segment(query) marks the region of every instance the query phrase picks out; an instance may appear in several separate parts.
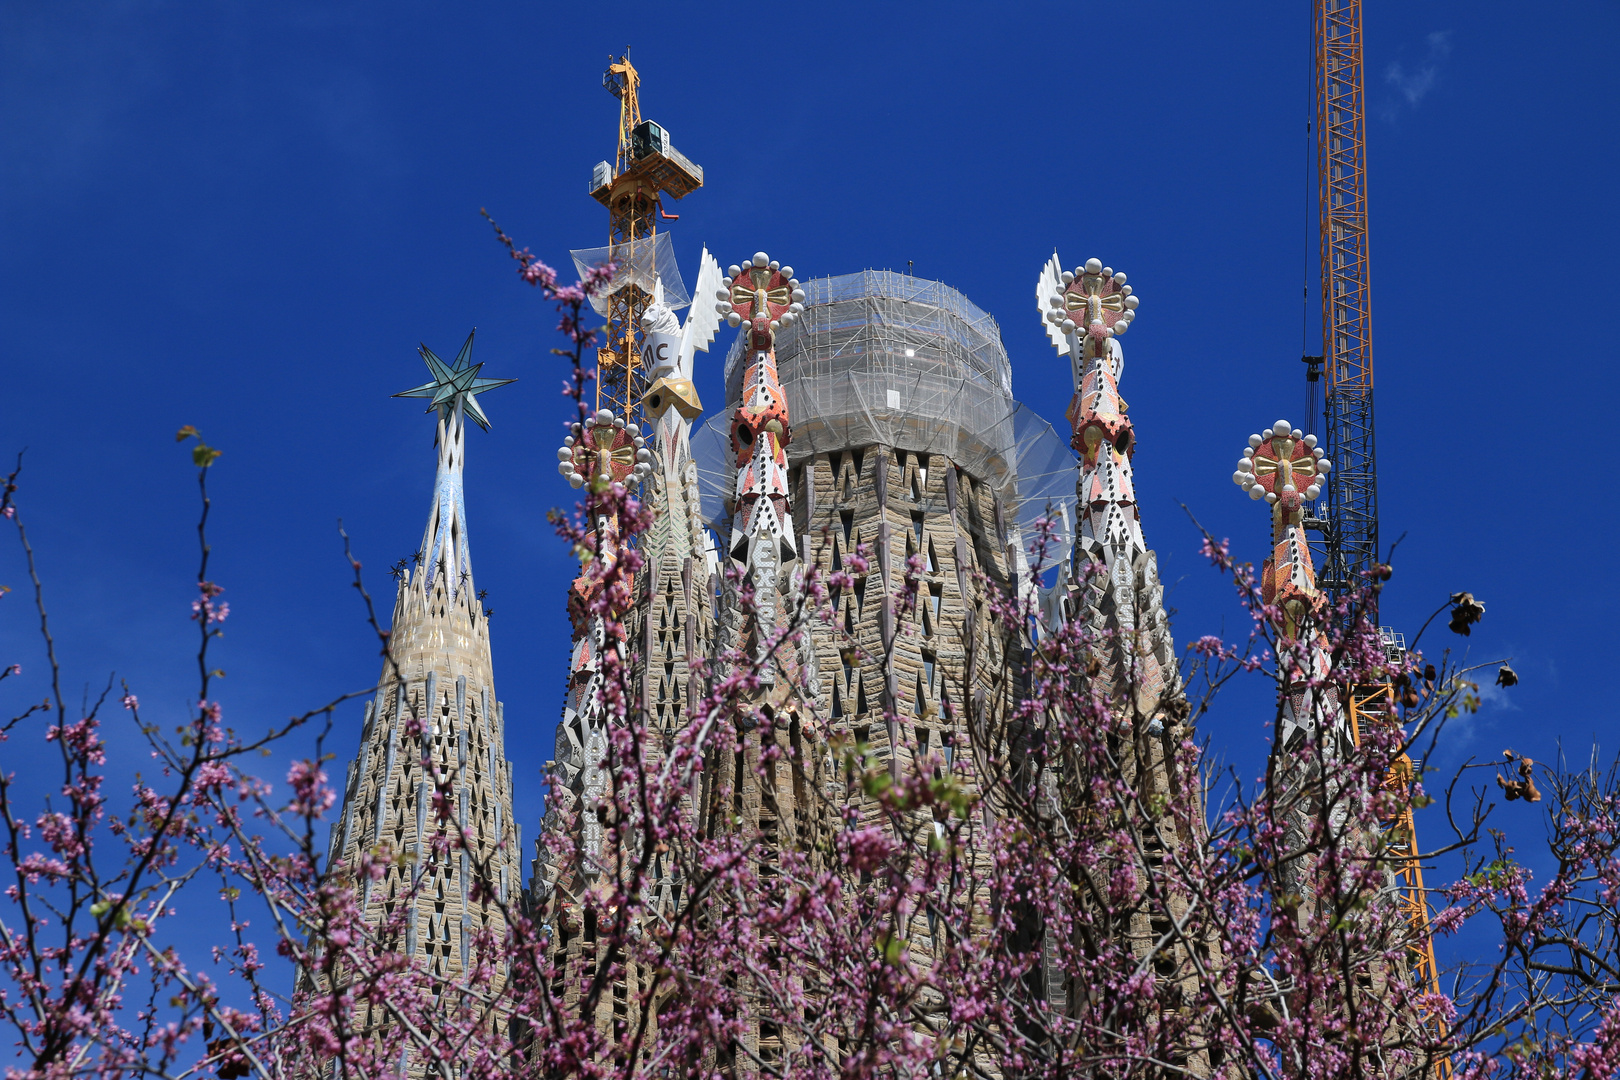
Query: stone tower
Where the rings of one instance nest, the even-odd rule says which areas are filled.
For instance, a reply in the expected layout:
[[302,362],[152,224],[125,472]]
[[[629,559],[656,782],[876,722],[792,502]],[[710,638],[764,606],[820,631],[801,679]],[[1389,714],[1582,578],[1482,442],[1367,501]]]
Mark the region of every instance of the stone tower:
[[[1075,391],[1067,412],[1073,433],[1071,446],[1079,456],[1076,496],[1077,534],[1072,557],[1046,607],[1046,621],[1075,620],[1087,629],[1092,651],[1091,683],[1106,695],[1119,726],[1114,757],[1144,806],[1169,793],[1174,785],[1199,783],[1199,778],[1176,775],[1174,747],[1181,742],[1188,712],[1155,556],[1144,538],[1132,464],[1136,434],[1119,389],[1125,354],[1118,339],[1131,327],[1139,301],[1126,277],[1095,259],[1066,272],[1055,254],[1041,272],[1035,295],[1051,342],[1071,363]],[[1168,907],[1143,897],[1141,906],[1122,911],[1117,928],[1138,956],[1147,956],[1185,907],[1186,898],[1169,893]],[[1127,820],[1149,869],[1162,863],[1168,848],[1202,844],[1195,826],[1133,816]],[[1085,988],[1054,964],[1054,943],[1047,941],[1046,994],[1056,1004],[1077,1003]],[[1161,980],[1191,982],[1193,965],[1179,945],[1157,967]],[[1084,805],[1087,795],[1059,781],[1050,797],[1068,809]],[[1208,1063],[1190,1062],[1195,1071]]]
[[[1332,465],[1314,434],[1309,436],[1283,419],[1250,438],[1232,478],[1253,499],[1267,503],[1272,527],[1272,554],[1264,562],[1261,575],[1262,600],[1280,614],[1274,626],[1278,642],[1304,642],[1304,669],[1287,662],[1279,665],[1279,711],[1275,742],[1285,833],[1289,848],[1305,848],[1320,806],[1322,763],[1352,751],[1355,741],[1339,688],[1328,680],[1331,668],[1330,646],[1324,630],[1331,616],[1331,600],[1318,586],[1304,523],[1308,504],[1318,496]],[[1285,887],[1313,906],[1314,858],[1293,859],[1280,873]]]
[[349,767],[341,818],[334,827],[332,861],[354,864],[361,852],[380,849],[408,853],[411,859],[391,861],[381,880],[363,882],[361,900],[366,917],[385,945],[405,953],[418,966],[447,981],[480,970],[494,989],[504,982],[504,966],[497,954],[478,955],[474,939],[485,932],[498,944],[506,926],[499,902],[512,902],[520,888],[519,827],[512,814],[512,771],[504,751],[502,710],[493,682],[487,617],[473,580],[463,483],[466,424],[489,425],[475,395],[513,381],[479,378],[480,365],[470,364],[471,334],[453,364],[446,364],[424,346],[420,349],[434,380],[396,396],[428,397],[437,416],[437,472],[422,548],[399,576],[389,644],[375,699],[367,704],[359,754]]
[[[995,693],[1004,657],[986,614],[984,588],[1012,589],[1018,529],[1010,511],[1017,485],[1010,366],[993,320],[948,286],[899,274],[869,271],[807,282],[804,314],[778,335],[777,358],[794,436],[789,452],[789,486],[801,559],[827,573],[845,568],[850,557],[865,552],[870,568],[853,588],[832,597],[832,625],[812,620],[807,646],[820,678],[811,689],[816,708],[838,731],[851,733],[898,772],[914,754],[965,745],[968,708]],[[909,613],[901,611],[895,594],[913,567],[918,601]],[[730,368],[732,387],[738,384],[740,361]]]
[[[792,849],[814,862],[838,828],[845,787],[825,736],[854,738],[873,762],[900,774],[931,753],[966,786],[976,783],[974,718],[999,715],[1016,690],[1021,653],[991,612],[992,602],[1019,589],[1020,502],[1039,512],[1051,485],[1020,485],[1018,467],[1028,450],[1044,451],[1072,489],[1073,459],[1050,429],[1011,398],[1011,369],[994,320],[952,288],[906,275],[871,271],[792,285],[771,275],[777,267],[759,254],[753,267],[736,268],[731,301],[752,324],[731,349],[726,365],[727,409],[710,420],[698,439],[711,526],[728,539],[724,556],[734,569],[718,599],[718,639],[755,667],[758,721],[737,754],[716,755],[705,774],[705,810],[716,828],[735,828],[755,838],[759,878],[773,881],[781,853]],[[800,601],[806,574],[854,573],[850,587],[829,590],[829,610],[809,612],[798,641],[778,640]],[[788,1051],[775,1024],[746,1025],[739,1039],[747,1055],[719,1051],[718,1067],[742,1067],[753,1057],[769,1065]],[[871,824],[885,816],[877,800],[858,796],[853,813]],[[757,324],[774,288],[788,318],[770,309],[767,335]],[[904,596],[907,578],[915,582],[915,604]],[[911,947],[932,948],[921,931]],[[767,732],[779,752],[767,758]]]
[[[662,279],[657,279],[642,324],[648,388],[642,402],[648,424],[644,429],[604,410],[576,425],[559,453],[559,470],[577,489],[588,481],[641,482],[641,495],[652,512],[652,523],[637,545],[642,563],[629,590],[634,602],[626,611],[599,611],[599,582],[582,572],[570,589],[569,610],[574,636],[569,685],[556,740],[556,759],[546,764],[554,786],[532,866],[530,905],[551,930],[554,962],[564,975],[558,990],[566,1008],[581,1007],[580,988],[598,963],[594,908],[604,873],[610,882],[618,853],[606,849],[606,831],[596,809],[611,802],[606,761],[611,716],[602,703],[606,659],[623,665],[635,690],[625,709],[645,716],[649,730],[667,740],[684,726],[705,689],[699,668],[711,652],[714,550],[704,530],[689,428],[703,408],[692,382],[695,352],[708,350],[719,322],[711,303],[696,306],[682,326],[665,302]],[[637,1010],[637,976],[632,964],[596,1004],[595,1020],[606,1029],[617,1020],[634,1020]],[[605,516],[592,523],[594,555],[609,566],[619,559],[619,523]],[[653,877],[665,903],[678,903],[681,885],[672,866],[659,859]],[[721,282],[719,267],[705,249],[700,260],[697,291],[712,294]],[[563,843],[547,843],[547,835],[561,831]]]

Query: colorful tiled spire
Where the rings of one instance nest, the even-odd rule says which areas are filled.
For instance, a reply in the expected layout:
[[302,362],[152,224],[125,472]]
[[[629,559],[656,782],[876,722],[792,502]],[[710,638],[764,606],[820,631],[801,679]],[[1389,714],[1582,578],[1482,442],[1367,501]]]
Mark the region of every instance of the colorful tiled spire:
[[1277,738],[1282,748],[1296,747],[1301,739],[1313,736],[1319,722],[1343,739],[1349,736],[1337,688],[1326,684],[1312,690],[1310,680],[1325,680],[1331,666],[1325,629],[1328,622],[1329,597],[1318,589],[1312,557],[1303,525],[1306,505],[1320,494],[1320,487],[1332,466],[1314,435],[1307,435],[1284,420],[1277,420],[1271,427],[1251,436],[1232,478],[1254,500],[1267,502],[1271,510],[1273,550],[1262,569],[1262,600],[1278,610],[1277,634],[1280,642],[1308,640],[1307,671],[1300,671],[1287,656],[1280,656],[1283,709]]
[[[1141,527],[1132,466],[1135,432],[1119,389],[1125,359],[1118,339],[1132,324],[1139,301],[1125,274],[1094,260],[1066,272],[1055,254],[1043,269],[1036,291],[1050,341],[1070,359],[1075,389],[1067,414],[1073,430],[1072,446],[1080,456],[1076,513],[1077,534],[1071,565],[1060,571],[1087,584],[1072,593],[1068,615],[1092,625],[1104,665],[1099,676],[1112,698],[1129,702],[1150,726],[1160,725],[1166,710],[1181,699],[1182,690],[1154,552],[1147,548]],[[1106,573],[1080,573],[1087,563],[1101,564]]]
[[718,306],[731,306],[726,319],[732,327],[747,322],[748,352],[741,397],[731,420],[731,441],[735,459],[734,513],[727,555],[742,568],[754,591],[751,642],[761,682],[769,686],[775,682],[776,664],[770,653],[771,639],[778,625],[784,586],[781,570],[796,558],[797,548],[790,498],[787,453],[791,430],[786,397],[779,380],[775,354],[775,330],[795,320],[802,309],[803,293],[791,271],[759,251],[746,267],[733,266],[723,283],[730,293]]

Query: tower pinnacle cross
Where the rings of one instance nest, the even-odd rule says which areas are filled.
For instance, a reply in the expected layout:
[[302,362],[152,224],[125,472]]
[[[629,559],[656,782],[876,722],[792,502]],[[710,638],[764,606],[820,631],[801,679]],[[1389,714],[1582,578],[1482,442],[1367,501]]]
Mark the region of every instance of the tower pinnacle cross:
[[483,364],[470,364],[470,352],[476,330],[469,335],[453,363],[447,365],[423,343],[419,347],[419,352],[433,376],[434,380],[392,396],[397,397],[431,398],[429,411],[438,409],[442,417],[453,411],[459,401],[465,415],[487,431],[490,425],[476,399],[476,395],[512,383],[517,380],[479,378]]

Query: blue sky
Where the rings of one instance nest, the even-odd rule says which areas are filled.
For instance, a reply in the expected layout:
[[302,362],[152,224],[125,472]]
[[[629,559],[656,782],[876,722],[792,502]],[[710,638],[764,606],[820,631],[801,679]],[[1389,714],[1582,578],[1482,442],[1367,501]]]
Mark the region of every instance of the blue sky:
[[[433,477],[432,426],[417,404],[388,397],[425,379],[417,342],[451,356],[473,326],[485,374],[521,380],[483,399],[494,429],[469,435],[467,487],[475,577],[490,594],[495,666],[526,831],[532,837],[564,684],[568,561],[544,514],[573,500],[553,469],[563,411],[551,310],[517,280],[478,208],[561,269],[568,249],[605,242],[605,212],[585,194],[591,164],[612,155],[616,103],[599,85],[607,55],[633,44],[645,109],[706,172],[707,186],[676,206],[675,238],[689,278],[704,242],[726,264],[763,248],[809,277],[885,266],[947,281],[999,318],[1018,392],[1058,424],[1072,388],[1036,321],[1031,286],[1054,245],[1070,266],[1094,255],[1128,272],[1142,299],[1123,390],[1135,419],[1145,532],[1158,550],[1180,642],[1241,624],[1225,586],[1201,565],[1182,501],[1243,556],[1262,558],[1266,520],[1228,479],[1247,434],[1280,416],[1301,422],[1308,5],[819,4],[724,12],[676,5],[11,3],[0,11],[0,450],[29,449],[22,491],[73,696],[117,671],[152,709],[178,715],[192,695],[195,477],[173,431],[192,423],[225,452],[214,472],[213,572],[233,610],[217,655],[227,716],[248,732],[375,680],[379,663],[336,538],[341,516],[385,610],[392,595],[385,568],[418,545]],[[1512,656],[1523,683],[1453,730],[1434,761],[1442,769],[1510,747],[1540,757],[1620,742],[1610,697],[1592,687],[1613,669],[1615,502],[1601,483],[1615,407],[1617,85],[1610,73],[1620,14],[1612,3],[1566,3],[1528,20],[1518,5],[1370,2],[1366,5],[1373,315],[1384,540],[1403,534],[1384,617],[1409,633],[1450,590],[1473,590],[1489,611],[1466,647],[1476,660]],[[43,688],[19,559],[10,540],[1,547],[0,658],[25,668],[4,690],[8,711]],[[1251,764],[1264,746],[1267,690],[1253,686],[1219,706],[1204,730],[1229,760]],[[699,359],[704,400],[718,406],[717,354]],[[127,730],[113,744],[130,768],[145,756]],[[35,749],[13,740],[5,768],[25,767]],[[1505,820],[1537,830],[1519,803]]]

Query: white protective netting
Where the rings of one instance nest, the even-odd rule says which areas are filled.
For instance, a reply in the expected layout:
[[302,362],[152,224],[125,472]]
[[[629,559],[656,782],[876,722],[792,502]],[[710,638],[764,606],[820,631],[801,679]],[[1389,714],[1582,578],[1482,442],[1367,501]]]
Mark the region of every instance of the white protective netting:
[[[1066,523],[1074,520],[1075,459],[1066,441],[1032,410],[1012,399],[1011,368],[995,319],[947,285],[887,271],[867,271],[805,283],[805,312],[795,324],[778,331],[776,355],[791,422],[790,462],[796,464],[813,454],[878,444],[947,457],[998,491],[1011,505],[1024,537],[1034,537],[1034,522],[1050,506]],[[725,361],[728,406],[693,434],[693,452],[698,465],[706,520],[719,529],[729,516],[728,504],[734,479],[728,426],[742,384],[744,335],[739,334]]]
[[604,247],[571,250],[570,254],[581,280],[590,270],[610,262],[615,264],[616,270],[607,288],[592,296],[591,304],[598,314],[605,316],[609,313],[609,296],[628,285],[635,284],[650,296],[654,291],[655,279],[662,277],[665,305],[672,311],[687,306],[691,301],[678,270],[671,233],[665,231],[641,239]]

